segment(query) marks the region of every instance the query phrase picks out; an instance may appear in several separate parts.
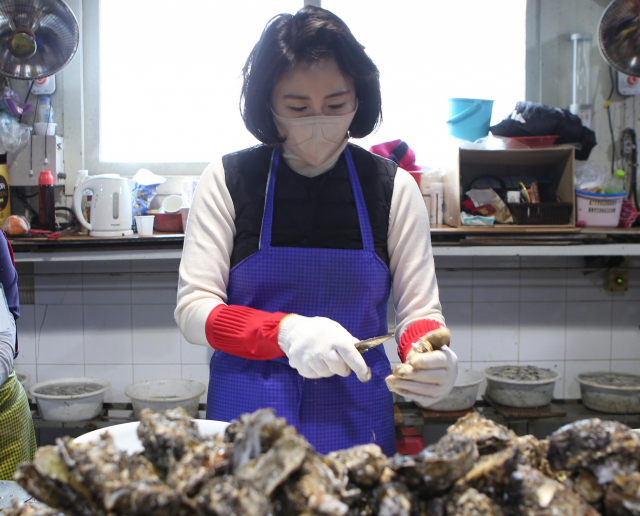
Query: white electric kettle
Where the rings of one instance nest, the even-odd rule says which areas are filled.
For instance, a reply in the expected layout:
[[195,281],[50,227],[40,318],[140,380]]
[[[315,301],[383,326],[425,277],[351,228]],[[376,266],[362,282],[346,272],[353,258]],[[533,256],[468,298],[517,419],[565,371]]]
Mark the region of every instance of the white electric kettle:
[[[74,193],[73,200],[74,211],[81,224],[90,230],[90,236],[99,237],[125,236],[132,235],[132,203],[131,188],[127,179],[114,175],[97,175],[89,178],[78,185]],[[82,203],[83,193],[88,190],[92,192],[90,217],[91,223],[87,222],[82,212]]]

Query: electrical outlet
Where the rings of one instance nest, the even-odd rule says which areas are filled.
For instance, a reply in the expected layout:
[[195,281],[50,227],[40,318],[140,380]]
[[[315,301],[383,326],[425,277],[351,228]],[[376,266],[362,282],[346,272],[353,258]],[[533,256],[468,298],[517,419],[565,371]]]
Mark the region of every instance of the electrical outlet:
[[625,74],[621,72],[618,72],[618,91],[620,95],[628,96],[640,94],[640,78],[631,76]]
[[629,290],[629,273],[628,269],[611,269],[606,272],[605,277],[605,290],[612,292],[623,292]]

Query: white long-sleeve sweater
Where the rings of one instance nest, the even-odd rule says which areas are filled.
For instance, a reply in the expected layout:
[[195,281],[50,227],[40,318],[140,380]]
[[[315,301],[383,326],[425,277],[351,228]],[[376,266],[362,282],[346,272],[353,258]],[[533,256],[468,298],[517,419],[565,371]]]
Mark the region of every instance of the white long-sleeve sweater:
[[[179,275],[178,300],[174,316],[185,338],[193,344],[208,346],[205,329],[208,316],[215,307],[227,303],[227,289],[234,238],[236,233],[234,204],[226,185],[222,159],[209,164],[203,173],[195,194],[189,215]],[[399,343],[401,335],[413,322],[422,319],[432,319],[444,323],[440,305],[430,238],[428,213],[419,189],[415,181],[408,172],[399,168],[395,178],[390,210],[387,243],[390,261],[389,266],[392,279],[392,293],[396,316],[396,339]]]

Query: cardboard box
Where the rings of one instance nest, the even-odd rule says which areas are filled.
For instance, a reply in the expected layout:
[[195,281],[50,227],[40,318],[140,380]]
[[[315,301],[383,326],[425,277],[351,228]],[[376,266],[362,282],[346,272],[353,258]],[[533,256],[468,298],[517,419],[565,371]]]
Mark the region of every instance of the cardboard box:
[[[575,227],[574,149],[572,146],[555,146],[546,148],[502,150],[486,150],[458,149],[458,169],[452,168],[444,175],[445,193],[444,223],[453,227],[461,227],[460,221],[461,201],[473,181],[479,177],[490,176],[501,178],[520,176],[534,179],[548,178],[554,182],[560,199],[564,202],[571,202],[574,206],[569,224],[555,227]],[[531,226],[508,225],[513,228],[523,227],[531,228]]]

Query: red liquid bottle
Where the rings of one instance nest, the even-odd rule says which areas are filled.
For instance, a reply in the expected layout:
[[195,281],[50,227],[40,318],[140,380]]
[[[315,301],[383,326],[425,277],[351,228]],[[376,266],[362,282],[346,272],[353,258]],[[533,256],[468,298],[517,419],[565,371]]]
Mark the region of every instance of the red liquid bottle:
[[55,232],[56,230],[55,214],[54,191],[54,180],[51,171],[41,171],[39,178],[39,219],[40,229]]

